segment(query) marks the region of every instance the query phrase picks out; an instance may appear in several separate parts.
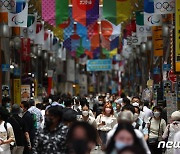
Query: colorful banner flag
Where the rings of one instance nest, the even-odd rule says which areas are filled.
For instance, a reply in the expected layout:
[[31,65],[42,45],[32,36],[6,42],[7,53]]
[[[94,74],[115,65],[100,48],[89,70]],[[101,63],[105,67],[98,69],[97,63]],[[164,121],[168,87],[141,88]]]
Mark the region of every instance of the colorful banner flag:
[[170,14],[175,13],[175,0],[154,0],[154,12],[157,14]]
[[30,61],[30,39],[28,38],[21,38],[22,42],[21,53],[22,51],[22,57],[21,55],[22,61],[27,61],[25,62]]
[[36,28],[37,18],[37,14],[30,14],[28,15],[27,28],[22,28],[20,29],[20,33],[21,37],[27,37],[31,39],[32,40],[34,40],[36,32]]
[[119,36],[115,38],[115,39],[110,42],[110,50],[112,50],[116,48],[118,48],[119,44]]
[[[117,18],[117,24],[121,24],[119,23],[126,21],[131,17],[132,11],[132,0],[117,0],[116,4]],[[109,2],[111,3],[112,0]]]
[[71,48],[71,38],[67,38],[63,43],[63,45],[68,51],[72,51]]
[[84,49],[82,45],[82,39],[80,39],[80,46],[77,48],[76,55],[79,57],[84,54]]
[[116,4],[116,0],[103,0],[103,17],[109,21],[114,24],[117,24],[117,17]]
[[62,23],[68,19],[69,15],[68,11],[69,7],[68,8],[69,2],[68,0],[56,0],[56,25],[58,25]]
[[23,7],[24,4],[22,3],[21,9],[24,8],[24,9],[20,11],[22,12],[16,13],[12,13],[8,12],[8,26],[13,27],[27,27],[27,23],[28,11],[28,3],[25,3],[25,7]]
[[162,24],[162,15],[160,14],[148,13],[144,12],[144,25],[151,26],[161,26]]
[[149,26],[144,26],[136,25],[136,33],[137,37],[145,36],[146,38],[148,36],[152,36],[152,28]]
[[87,37],[87,27],[82,25],[83,24],[77,23],[76,27],[76,31],[79,36],[82,37]]
[[0,0],[0,12],[12,12],[16,13],[16,1],[14,0]]
[[43,20],[47,22],[51,25],[55,25],[54,26],[56,25],[55,20],[55,11],[56,13],[55,8],[55,4],[56,6],[55,0],[42,0],[42,16]]
[[34,41],[35,44],[42,44],[40,45],[44,44],[44,22],[37,22],[36,27],[36,35]]
[[50,30],[46,30],[44,33],[44,44],[42,46],[42,50],[46,50],[50,51],[51,47],[51,31]]
[[136,14],[136,24],[139,25],[143,26],[144,24],[144,12],[140,11],[137,11]]
[[73,0],[72,3],[73,6],[72,11],[72,15],[74,20],[80,23],[85,26],[91,24],[96,21],[99,17],[99,0],[88,0],[90,1],[84,0]]
[[144,12],[149,13],[154,13],[154,0],[144,0]]

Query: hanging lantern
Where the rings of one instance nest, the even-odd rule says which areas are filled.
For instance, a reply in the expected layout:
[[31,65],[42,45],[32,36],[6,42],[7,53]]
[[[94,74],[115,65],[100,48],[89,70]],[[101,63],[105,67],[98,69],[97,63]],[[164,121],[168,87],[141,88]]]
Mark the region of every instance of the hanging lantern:
[[148,51],[151,51],[153,47],[152,40],[147,40],[146,45]]
[[14,41],[14,46],[16,50],[19,50],[21,47],[21,39],[19,37],[15,37],[13,41]]
[[15,44],[13,40],[10,40],[9,43],[9,45],[11,49],[14,48]]
[[38,50],[37,46],[33,46],[32,45],[31,50],[34,55],[38,55]]
[[48,53],[46,52],[45,51],[43,56],[44,60],[47,60],[48,56]]
[[169,35],[169,28],[167,24],[163,24],[162,29],[162,33],[164,37],[168,37]]
[[137,45],[135,50],[136,52],[136,54],[140,54],[140,49]]
[[40,58],[42,55],[42,50],[41,46],[38,46],[37,56],[38,55]]
[[4,24],[0,24],[0,37],[10,37],[10,29],[8,25]]
[[143,53],[147,52],[146,51],[146,43],[142,43],[140,46],[140,51]]

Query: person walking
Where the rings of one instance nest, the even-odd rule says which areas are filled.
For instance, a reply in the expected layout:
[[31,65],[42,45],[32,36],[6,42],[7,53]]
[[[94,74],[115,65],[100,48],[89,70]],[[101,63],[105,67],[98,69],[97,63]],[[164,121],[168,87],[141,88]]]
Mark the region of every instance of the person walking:
[[[169,124],[167,126],[162,137],[163,139],[169,141],[173,141],[174,137],[174,136],[180,129],[180,111],[176,111],[172,113],[171,116],[171,121],[173,121]],[[173,154],[173,149],[168,148],[167,150],[166,148],[166,154]]]
[[11,115],[9,119],[8,118],[8,122],[12,125],[15,137],[15,142],[16,140],[15,145],[16,145],[12,150],[12,154],[23,154],[25,143],[25,137],[28,132],[27,131],[25,126],[25,122],[23,120],[19,115],[21,112],[20,106],[18,104],[14,104],[12,107],[11,111]]
[[104,149],[106,144],[107,134],[114,126],[116,123],[117,125],[117,119],[115,118],[113,109],[111,103],[106,103],[103,108],[103,110],[102,114],[99,115],[96,120],[98,132],[99,132],[99,135],[102,141],[102,149]]
[[7,114],[8,111],[5,108],[1,106],[0,109],[0,154],[11,154],[10,148],[10,144],[12,144],[16,141],[15,140],[13,129],[10,123],[9,123],[4,120],[6,120],[8,116],[8,112]]
[[148,140],[148,144],[152,154],[162,154],[162,148],[158,148],[158,144],[162,139],[163,132],[164,132],[166,127],[166,123],[164,119],[163,120],[161,116],[162,110],[159,106],[155,106],[153,109],[153,117],[149,119],[148,126],[148,136],[149,136]]
[[62,107],[58,106],[51,106],[53,107],[49,107],[46,111],[45,120],[45,125],[44,129],[39,131],[36,136],[35,139],[33,150],[33,154],[67,154],[66,138],[67,136],[68,131],[68,127],[62,122],[63,118],[63,114]]

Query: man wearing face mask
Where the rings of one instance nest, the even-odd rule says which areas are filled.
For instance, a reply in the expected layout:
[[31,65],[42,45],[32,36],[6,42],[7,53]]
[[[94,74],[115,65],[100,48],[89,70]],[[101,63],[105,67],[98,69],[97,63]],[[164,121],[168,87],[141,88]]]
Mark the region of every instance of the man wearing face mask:
[[62,123],[62,118],[63,114],[62,107],[58,106],[54,106],[52,107],[51,107],[46,110],[45,121],[45,127],[42,131],[38,132],[38,133],[35,139],[35,143],[33,149],[33,154],[52,154],[50,153],[56,154],[54,153],[61,154],[67,154],[66,138],[68,130],[68,129],[69,128]]
[[162,110],[159,106],[155,106],[153,109],[153,117],[149,119],[148,126],[148,136],[149,134],[148,144],[152,154],[162,154],[162,149],[160,148],[156,148],[158,147],[158,143],[162,140],[163,131],[164,132],[166,127],[166,123],[164,119],[163,120],[161,116]]
[[98,96],[98,102],[97,100],[96,104],[94,104],[93,108],[93,112],[96,118],[99,114],[101,114],[103,109],[104,103],[104,97],[102,96]]

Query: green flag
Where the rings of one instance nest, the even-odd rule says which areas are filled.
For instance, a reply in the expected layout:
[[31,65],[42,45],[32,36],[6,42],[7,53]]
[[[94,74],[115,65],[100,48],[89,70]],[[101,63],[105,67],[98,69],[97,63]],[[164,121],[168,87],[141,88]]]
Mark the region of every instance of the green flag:
[[62,23],[67,20],[68,20],[69,14],[69,8],[68,7],[69,3],[68,5],[69,1],[67,0],[56,0],[56,25],[58,25]]
[[82,45],[82,37],[80,40],[80,45],[77,49],[76,54],[79,58],[83,53],[84,55],[84,49]]
[[117,18],[117,14],[116,11],[117,13],[116,8],[116,0],[103,0],[103,14],[104,18],[108,20],[112,23],[116,25],[117,21],[116,16]]
[[144,12],[140,11],[137,11],[136,14],[136,24],[139,25],[143,26],[144,24]]
[[111,52],[106,49],[104,48],[103,47],[102,52],[108,59],[110,54],[110,53]]

